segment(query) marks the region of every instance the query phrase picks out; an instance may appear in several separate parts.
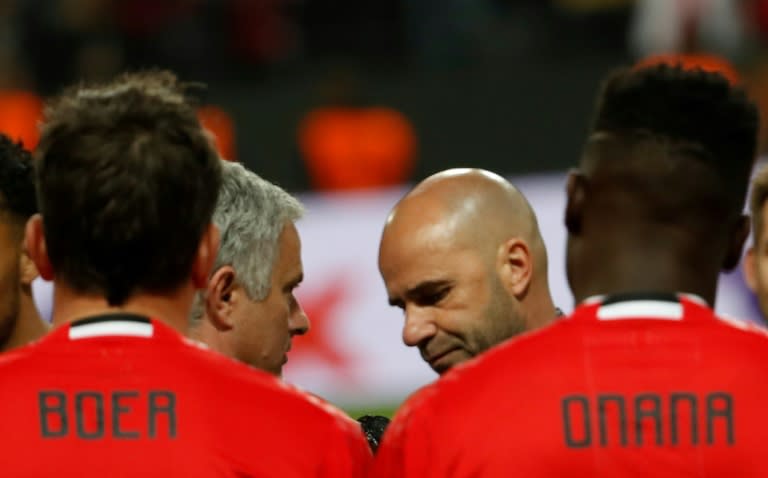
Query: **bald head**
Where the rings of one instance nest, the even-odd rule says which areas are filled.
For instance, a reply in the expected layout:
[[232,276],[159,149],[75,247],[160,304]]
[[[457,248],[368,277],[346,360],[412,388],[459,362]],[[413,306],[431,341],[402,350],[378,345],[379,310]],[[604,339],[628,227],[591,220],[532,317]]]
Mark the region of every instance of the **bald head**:
[[[527,200],[513,185],[497,174],[479,169],[451,169],[432,175],[419,184],[398,203],[389,216],[384,231],[384,236],[402,231],[410,232],[429,230],[442,240],[455,242],[465,247],[471,247],[490,252],[503,241],[512,236],[518,236],[526,240],[532,246],[542,244],[535,215]],[[543,247],[538,248],[538,255],[546,255]]]
[[[435,370],[441,371],[518,333],[546,323],[555,315],[548,287],[546,252],[532,208],[522,194],[502,177],[487,171],[475,169],[452,169],[434,175],[426,179],[400,200],[387,219],[382,236],[379,254],[379,266],[392,304],[403,308],[407,316],[402,338],[407,345],[419,346],[423,356]],[[459,349],[448,357],[441,356],[452,347]]]

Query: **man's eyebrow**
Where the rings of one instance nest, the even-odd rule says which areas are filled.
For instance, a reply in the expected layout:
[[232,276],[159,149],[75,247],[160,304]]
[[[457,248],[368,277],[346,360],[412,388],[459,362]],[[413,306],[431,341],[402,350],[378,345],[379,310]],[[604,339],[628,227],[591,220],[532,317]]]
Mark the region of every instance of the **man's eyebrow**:
[[301,272],[291,280],[285,285],[285,289],[288,290],[295,288],[297,286],[303,281],[304,277],[303,272]]
[[[419,283],[404,292],[403,297],[412,298],[450,286],[454,282],[446,279],[438,279],[434,280],[427,280]],[[389,304],[393,306],[397,306],[402,302],[399,298],[389,297]]]

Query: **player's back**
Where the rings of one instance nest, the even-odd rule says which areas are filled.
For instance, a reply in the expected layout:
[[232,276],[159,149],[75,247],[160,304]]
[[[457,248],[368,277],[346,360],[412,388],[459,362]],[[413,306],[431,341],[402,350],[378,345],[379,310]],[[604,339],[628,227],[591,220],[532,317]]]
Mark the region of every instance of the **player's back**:
[[760,458],[768,436],[768,421],[764,419],[768,393],[768,337],[755,327],[734,325],[716,317],[709,309],[694,299],[669,297],[663,299],[643,297],[582,305],[572,316],[538,332],[505,343],[474,362],[451,372],[410,400],[390,428],[400,431],[386,437],[377,461],[377,476],[470,477],[497,477],[515,475],[533,477],[768,477],[768,464]]
[[136,316],[104,316],[60,327],[36,344],[0,357],[0,421],[5,442],[0,453],[2,476],[27,477],[60,476],[203,477],[305,477],[363,476],[371,454],[356,422],[270,376],[196,346],[162,323]]

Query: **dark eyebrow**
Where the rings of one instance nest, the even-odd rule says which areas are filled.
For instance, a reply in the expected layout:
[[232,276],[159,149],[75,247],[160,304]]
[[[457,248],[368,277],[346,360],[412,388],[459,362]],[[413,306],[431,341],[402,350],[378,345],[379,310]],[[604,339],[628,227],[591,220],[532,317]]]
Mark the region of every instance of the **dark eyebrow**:
[[[452,286],[453,282],[449,280],[444,280],[429,280],[419,283],[406,291],[403,295],[408,298],[418,298],[418,297],[426,294],[433,293],[437,290]],[[389,304],[392,306],[399,306],[403,303],[399,298],[389,297]]]

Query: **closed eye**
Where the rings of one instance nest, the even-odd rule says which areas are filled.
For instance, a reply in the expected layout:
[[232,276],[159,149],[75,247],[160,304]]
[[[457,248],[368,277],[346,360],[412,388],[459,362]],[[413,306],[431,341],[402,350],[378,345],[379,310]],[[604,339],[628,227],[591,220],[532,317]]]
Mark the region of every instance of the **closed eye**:
[[451,289],[450,287],[444,287],[434,291],[420,291],[418,294],[414,295],[414,302],[418,305],[423,307],[427,307],[434,306],[438,304],[447,296]]
[[454,287],[454,283],[447,280],[436,280],[423,282],[408,290],[401,297],[390,297],[389,304],[404,310],[406,305],[410,303],[420,307],[427,307],[436,306],[448,296]]

